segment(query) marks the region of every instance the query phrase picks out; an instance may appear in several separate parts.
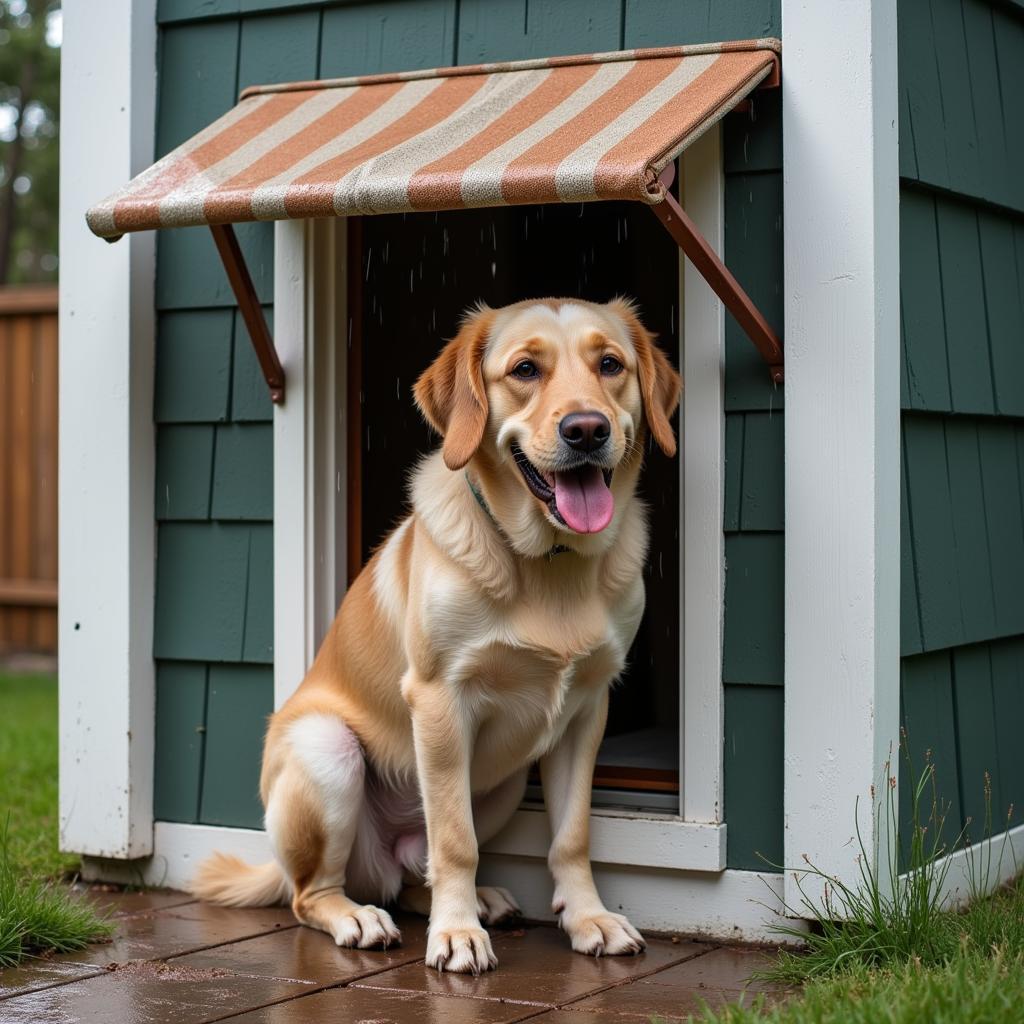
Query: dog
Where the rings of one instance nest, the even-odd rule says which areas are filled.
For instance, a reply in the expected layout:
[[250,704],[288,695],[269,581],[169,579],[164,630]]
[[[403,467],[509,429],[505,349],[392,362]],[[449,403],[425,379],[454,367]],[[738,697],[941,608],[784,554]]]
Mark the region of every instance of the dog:
[[529,766],[538,760],[552,837],[548,861],[554,884],[553,908],[575,951],[590,955],[638,953],[646,943],[624,915],[607,911],[596,889],[589,860],[591,780],[606,721],[610,687],[620,674],[643,613],[647,523],[636,489],[648,436],[669,457],[677,450],[670,419],[678,404],[682,381],[626,299],[598,304],[571,299],[544,299],[493,309],[478,305],[414,386],[415,403],[444,441],[411,474],[411,511],[379,547],[350,589],[303,683],[268,723],[260,784],[274,861],[257,867],[218,852],[201,866],[191,889],[201,899],[230,906],[268,905],[289,900],[298,921],[329,933],[340,947],[373,948],[401,941],[384,903],[430,915],[425,963],[439,970],[478,974],[497,965],[485,926],[519,912],[506,889],[476,887],[479,846],[501,831],[522,800]]

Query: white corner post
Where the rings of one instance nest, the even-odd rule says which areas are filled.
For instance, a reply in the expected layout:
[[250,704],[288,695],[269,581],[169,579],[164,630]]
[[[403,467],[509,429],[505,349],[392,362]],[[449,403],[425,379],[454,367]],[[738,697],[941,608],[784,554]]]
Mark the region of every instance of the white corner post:
[[88,232],[84,214],[89,205],[115,190],[153,161],[156,83],[156,0],[107,0],[101,18],[89,4],[69,4],[64,9],[61,82],[59,546],[60,848],[103,858],[137,858],[153,851],[154,666],[152,657],[155,553],[153,388],[155,240],[152,233],[130,236],[111,246]]
[[858,877],[855,813],[869,855],[877,842],[882,865],[888,849],[884,817],[878,830],[871,811],[872,784],[883,801],[882,783],[892,750],[891,776],[896,774],[899,713],[900,462],[899,259],[896,15],[892,0],[839,4],[783,0],[783,41],[785,349],[785,895],[790,907],[798,909],[800,880],[813,900],[822,898],[821,883],[799,872],[805,856],[824,872],[855,885]]
[[[681,454],[680,463],[683,528],[682,561],[683,618],[681,664],[683,671],[681,741],[682,817],[689,822],[723,822],[724,697],[722,681],[723,629],[725,572],[723,520],[724,505],[724,308],[697,269],[680,253],[682,312],[682,368],[685,385],[681,405]],[[724,183],[720,126],[716,125],[684,153],[681,163],[681,203],[716,253],[724,259]]]
[[346,367],[347,363],[346,224],[344,220],[278,221],[275,226],[274,341],[286,375],[285,403],[274,407],[274,704],[278,709],[302,681],[339,606],[346,573]]

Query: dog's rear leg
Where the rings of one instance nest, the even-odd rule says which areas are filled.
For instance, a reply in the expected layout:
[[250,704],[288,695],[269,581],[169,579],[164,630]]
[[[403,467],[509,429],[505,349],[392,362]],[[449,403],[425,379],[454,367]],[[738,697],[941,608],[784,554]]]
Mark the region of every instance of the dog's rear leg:
[[388,913],[376,907],[356,903],[344,894],[346,871],[364,798],[365,760],[357,738],[338,717],[318,712],[296,720],[288,729],[285,763],[271,787],[267,804],[266,823],[276,855],[293,885],[292,911],[302,923],[328,932],[339,946],[368,948],[398,943],[401,936]]

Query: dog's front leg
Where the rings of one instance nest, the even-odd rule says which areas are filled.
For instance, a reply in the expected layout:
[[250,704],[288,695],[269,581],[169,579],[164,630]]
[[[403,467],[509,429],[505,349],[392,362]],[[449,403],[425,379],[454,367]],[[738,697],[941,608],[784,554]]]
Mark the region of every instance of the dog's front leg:
[[476,873],[478,862],[478,846],[474,827],[470,781],[471,749],[475,728],[464,702],[459,700],[443,681],[423,681],[409,674],[403,682],[403,694],[411,710],[417,768],[424,809],[428,844],[428,883],[432,891],[426,963],[439,970],[478,974],[497,965],[487,932],[482,928],[477,911]]
[[555,884],[552,910],[559,915],[560,925],[569,934],[574,951],[597,956],[636,953],[645,948],[645,941],[625,917],[608,911],[601,900],[594,883],[589,855],[589,828],[593,771],[607,716],[608,694],[607,688],[598,699],[585,706],[571,722],[559,743],[540,762],[544,797],[551,824],[552,840],[548,860]]

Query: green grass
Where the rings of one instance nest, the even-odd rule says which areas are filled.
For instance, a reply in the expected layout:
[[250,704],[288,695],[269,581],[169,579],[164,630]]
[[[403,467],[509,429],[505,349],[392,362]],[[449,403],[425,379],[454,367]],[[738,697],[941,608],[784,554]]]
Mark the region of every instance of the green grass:
[[1024,1020],[1024,956],[999,950],[990,953],[968,952],[939,967],[925,967],[912,962],[884,968],[857,967],[832,978],[814,981],[789,1003],[766,1008],[761,997],[744,1007],[728,1007],[700,1018],[704,1024],[984,1024],[1006,1024]]
[[14,966],[33,954],[50,951],[67,952],[83,948],[91,941],[108,937],[112,931],[111,925],[99,918],[91,904],[73,895],[60,883],[17,871],[4,842],[0,840],[0,968]]
[[[966,829],[945,841],[948,808],[938,799],[934,767],[929,763],[910,789],[911,806],[906,829],[900,829],[894,779],[885,788],[885,799],[872,801],[876,840],[872,849],[867,849],[857,826],[859,882],[851,885],[830,876],[808,861],[800,886],[801,904],[788,915],[813,921],[811,935],[801,935],[797,930],[779,929],[780,933],[807,943],[803,953],[783,952],[771,972],[773,980],[798,983],[852,969],[897,968],[911,963],[927,967],[947,965],[966,951],[986,954],[994,948],[1006,949],[1010,955],[1024,954],[1024,888],[1018,883],[995,898],[986,899],[993,877],[1012,865],[1002,862],[1013,854],[1005,840],[981,856],[966,842]],[[968,859],[970,905],[963,914],[945,910],[941,898],[949,868],[947,853],[963,846]],[[986,807],[985,836],[992,836],[990,782],[985,777]],[[808,884],[825,893],[823,905],[805,888]],[[886,855],[882,857],[880,838],[884,834]],[[1010,828],[1009,815],[999,830]]]
[[59,853],[57,786],[58,741],[56,680],[49,677],[0,675],[0,779],[4,780],[0,796],[0,967],[11,966],[36,953],[49,950],[64,952],[82,948],[91,940],[107,937],[112,930],[88,904],[72,896],[59,880],[78,866],[78,858]]
[[[1012,851],[998,840],[982,854],[965,844],[963,831],[946,843],[942,838],[947,810],[937,798],[934,768],[929,764],[911,789],[911,812],[907,831],[899,833],[894,782],[886,787],[885,799],[873,801],[877,834],[885,833],[889,855],[881,859],[878,843],[870,851],[860,842],[860,882],[850,886],[806,863],[799,908],[788,907],[791,916],[808,918],[814,927],[808,935],[780,928],[783,934],[804,939],[805,947],[801,952],[783,951],[761,977],[803,988],[787,1002],[772,1006],[761,996],[742,1006],[707,1011],[699,1019],[706,1024],[884,1024],[974,1024],[1024,1021],[1024,875],[987,898],[990,882],[1001,874]],[[948,868],[943,859],[951,848],[963,845],[967,851],[971,901],[963,911],[943,909],[940,899]],[[992,836],[991,808],[986,813],[985,836]],[[826,894],[822,905],[812,894],[819,889]],[[999,825],[1000,831],[1010,826],[1009,817]]]
[[0,779],[4,780],[0,794],[0,829],[7,822],[9,857],[16,870],[38,876],[56,877],[77,870],[78,858],[58,851],[58,814],[57,791],[58,763],[57,685],[55,677],[0,675]]

